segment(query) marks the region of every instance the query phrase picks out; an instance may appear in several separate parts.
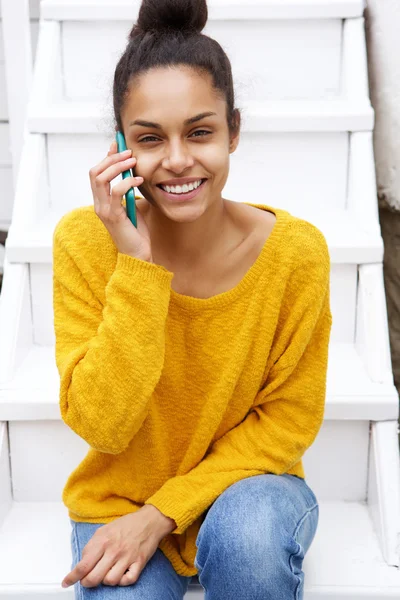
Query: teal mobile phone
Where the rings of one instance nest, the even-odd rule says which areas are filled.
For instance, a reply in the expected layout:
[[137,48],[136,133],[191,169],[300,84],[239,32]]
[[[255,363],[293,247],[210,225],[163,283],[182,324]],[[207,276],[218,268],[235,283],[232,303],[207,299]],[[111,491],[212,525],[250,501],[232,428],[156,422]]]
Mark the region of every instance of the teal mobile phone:
[[[137,229],[136,207],[134,187],[131,187],[125,195],[126,201],[127,213],[128,217]],[[125,138],[122,132],[116,130],[116,139],[118,152],[122,152],[127,149],[126,144]],[[133,168],[122,172],[123,179],[134,176]]]

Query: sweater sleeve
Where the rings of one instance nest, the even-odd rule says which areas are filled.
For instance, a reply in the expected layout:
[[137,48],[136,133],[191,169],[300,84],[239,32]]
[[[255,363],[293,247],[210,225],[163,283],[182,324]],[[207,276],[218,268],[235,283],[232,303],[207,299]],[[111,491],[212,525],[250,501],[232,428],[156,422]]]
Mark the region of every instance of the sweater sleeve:
[[56,363],[60,377],[59,404],[63,421],[93,448],[103,453],[118,454],[124,451],[143,423],[149,411],[149,401],[160,378],[164,362],[165,344],[165,326],[170,296],[170,285],[173,274],[163,267],[119,252],[115,268],[106,285],[100,273],[95,280],[105,286],[105,301],[103,305],[78,266],[83,254],[87,257],[87,240],[79,241],[80,249],[75,242],[85,235],[74,235],[72,245],[69,235],[58,227],[53,236],[53,302]]
[[248,477],[267,473],[284,474],[298,462],[314,441],[322,425],[324,416],[329,342],[332,320],[329,289],[330,283],[329,255],[326,247],[322,262],[313,262],[311,257],[292,273],[280,314],[280,326],[269,358],[271,366],[265,382],[259,391],[250,410],[242,421],[210,446],[203,460],[187,473],[167,480],[145,503],[154,505],[165,515],[175,520],[177,527],[171,533],[182,534],[231,484]]

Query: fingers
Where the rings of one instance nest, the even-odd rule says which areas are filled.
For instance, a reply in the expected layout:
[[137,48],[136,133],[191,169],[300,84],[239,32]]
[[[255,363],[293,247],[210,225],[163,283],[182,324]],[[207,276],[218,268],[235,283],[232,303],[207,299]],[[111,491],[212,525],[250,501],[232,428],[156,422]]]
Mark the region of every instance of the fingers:
[[[90,184],[91,186],[95,207],[97,208],[98,204],[106,202],[109,200],[111,186],[110,185],[111,180],[124,170],[128,170],[129,168],[133,168],[133,164],[135,164],[135,160],[131,159],[129,166],[122,163],[127,159],[131,158],[128,151],[124,156],[120,153],[113,153],[112,155],[108,154],[106,158],[91,169],[89,171]],[[114,173],[106,173],[106,177],[102,180],[98,180],[99,175],[104,173],[104,170],[111,165],[115,165],[114,169]],[[118,164],[122,165],[118,171]],[[107,179],[107,174],[110,177]]]
[[[121,557],[105,574],[102,580],[102,584],[112,586],[121,585],[122,580],[128,581],[130,582],[123,585],[128,585],[134,583],[139,578],[134,579],[133,576],[136,571],[128,571],[128,567],[131,570],[136,563],[129,565],[129,559]],[[125,576],[126,570],[127,572]]]
[[107,157],[90,170],[89,174],[95,207],[97,212],[103,206],[110,205],[110,200],[117,211],[122,199],[122,194],[132,187],[140,185],[143,181],[142,177],[135,178],[135,181],[126,187],[127,178],[123,180],[124,185],[118,187],[118,191],[122,190],[117,200],[116,195],[113,189],[112,199],[110,198],[111,186],[110,184],[112,180],[123,172],[134,168],[136,161],[135,157],[130,156],[131,150],[122,152],[117,152],[117,146],[116,141],[113,141],[110,146]]
[[77,563],[72,571],[66,576],[62,582],[62,587],[67,587],[74,584],[79,581],[86,577],[92,570],[98,562],[104,553],[104,550],[98,546],[96,550],[92,550],[92,552],[87,554]]
[[108,202],[110,193],[110,182],[124,171],[131,169],[136,163],[136,158],[127,158],[123,161],[123,156],[119,153],[108,157],[97,166],[91,176],[94,182],[95,188],[99,197],[100,202]]
[[114,186],[111,191],[111,196],[106,203],[101,203],[96,212],[100,216],[104,222],[109,222],[110,224],[119,222],[122,217],[125,218],[125,209],[122,203],[122,196],[127,193],[130,188],[139,186],[142,182],[144,178],[134,177],[130,177],[125,179],[124,179]]
[[[89,173],[91,180],[95,180],[95,178],[104,172],[106,168],[119,162],[128,160],[131,163],[137,160],[131,156],[132,152],[130,149],[123,152],[111,152],[111,146],[107,156],[107,157],[90,170]],[[118,175],[118,165],[113,167],[110,172],[114,172]]]
[[95,587],[102,583],[109,586],[124,585],[129,585],[137,581],[142,570],[142,564],[138,562],[129,565],[129,559],[117,558],[114,551],[109,550],[95,560],[93,560],[93,556],[84,558],[75,566],[74,570],[65,577],[62,584],[65,587],[72,585],[79,581],[83,587],[90,588]]
[[141,573],[143,568],[140,563],[137,562],[130,565],[129,570],[125,573],[123,575],[118,585],[123,586],[127,586],[137,582]]
[[120,580],[128,566],[128,561],[129,560],[117,557],[115,552],[109,548],[95,566],[90,573],[87,574],[81,581],[81,585],[85,587],[95,587],[102,583],[113,586],[118,585]]
[[108,152],[108,155],[110,155],[116,152],[117,152],[118,146],[117,148],[117,144],[115,140],[114,139],[111,143],[110,148]]

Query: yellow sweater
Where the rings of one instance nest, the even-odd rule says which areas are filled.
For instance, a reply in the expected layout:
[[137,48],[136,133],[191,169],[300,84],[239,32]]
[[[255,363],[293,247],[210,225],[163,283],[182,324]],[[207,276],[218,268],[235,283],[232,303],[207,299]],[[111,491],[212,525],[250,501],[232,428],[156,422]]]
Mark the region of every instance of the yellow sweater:
[[119,253],[92,205],[74,209],[63,216],[55,228],[53,239],[53,291],[56,364],[60,375],[60,410],[63,421],[90,446],[86,456],[70,475],[61,496],[72,520],[80,522],[108,523],[149,503],[176,522],[178,527],[158,544],[179,575],[195,576],[196,537],[206,511],[221,493],[240,479],[267,473],[304,476],[302,456],[314,441],[324,420],[328,350],[332,318],[330,307],[330,257],[325,237],[316,226],[283,210],[262,204],[244,203],[276,214],[277,221],[259,256],[239,284],[230,290],[205,299],[178,294],[170,287],[174,273],[159,265]]

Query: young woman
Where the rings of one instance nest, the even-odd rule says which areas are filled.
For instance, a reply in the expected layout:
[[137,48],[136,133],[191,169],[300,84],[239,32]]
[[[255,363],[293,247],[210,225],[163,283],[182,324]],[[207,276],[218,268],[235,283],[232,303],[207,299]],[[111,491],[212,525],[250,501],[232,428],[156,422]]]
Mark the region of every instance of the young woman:
[[[301,458],[315,439],[323,423],[329,340],[332,321],[329,290],[330,260],[326,240],[318,228],[284,210],[260,203],[262,198],[234,201],[221,197],[229,172],[229,158],[239,144],[240,112],[235,108],[231,66],[220,44],[201,33],[208,16],[205,0],[144,0],[125,51],[117,64],[114,80],[115,126],[124,134],[129,152],[120,155],[112,142],[106,157],[89,171],[94,204],[69,211],[56,226],[53,240],[55,356],[60,375],[60,409],[63,421],[90,446],[87,455],[68,478],[62,496],[70,516],[73,564],[63,583],[74,586],[78,598],[182,599],[192,577],[197,575],[208,599],[302,599],[304,586],[303,560],[315,535],[319,515],[317,498],[306,482]],[[138,187],[144,198],[137,200],[137,230],[128,218],[122,197],[132,185]],[[127,168],[135,168],[135,178],[122,180],[111,189],[110,182]],[[197,189],[188,194],[188,181]],[[260,179],[260,195],[266,193]]]

